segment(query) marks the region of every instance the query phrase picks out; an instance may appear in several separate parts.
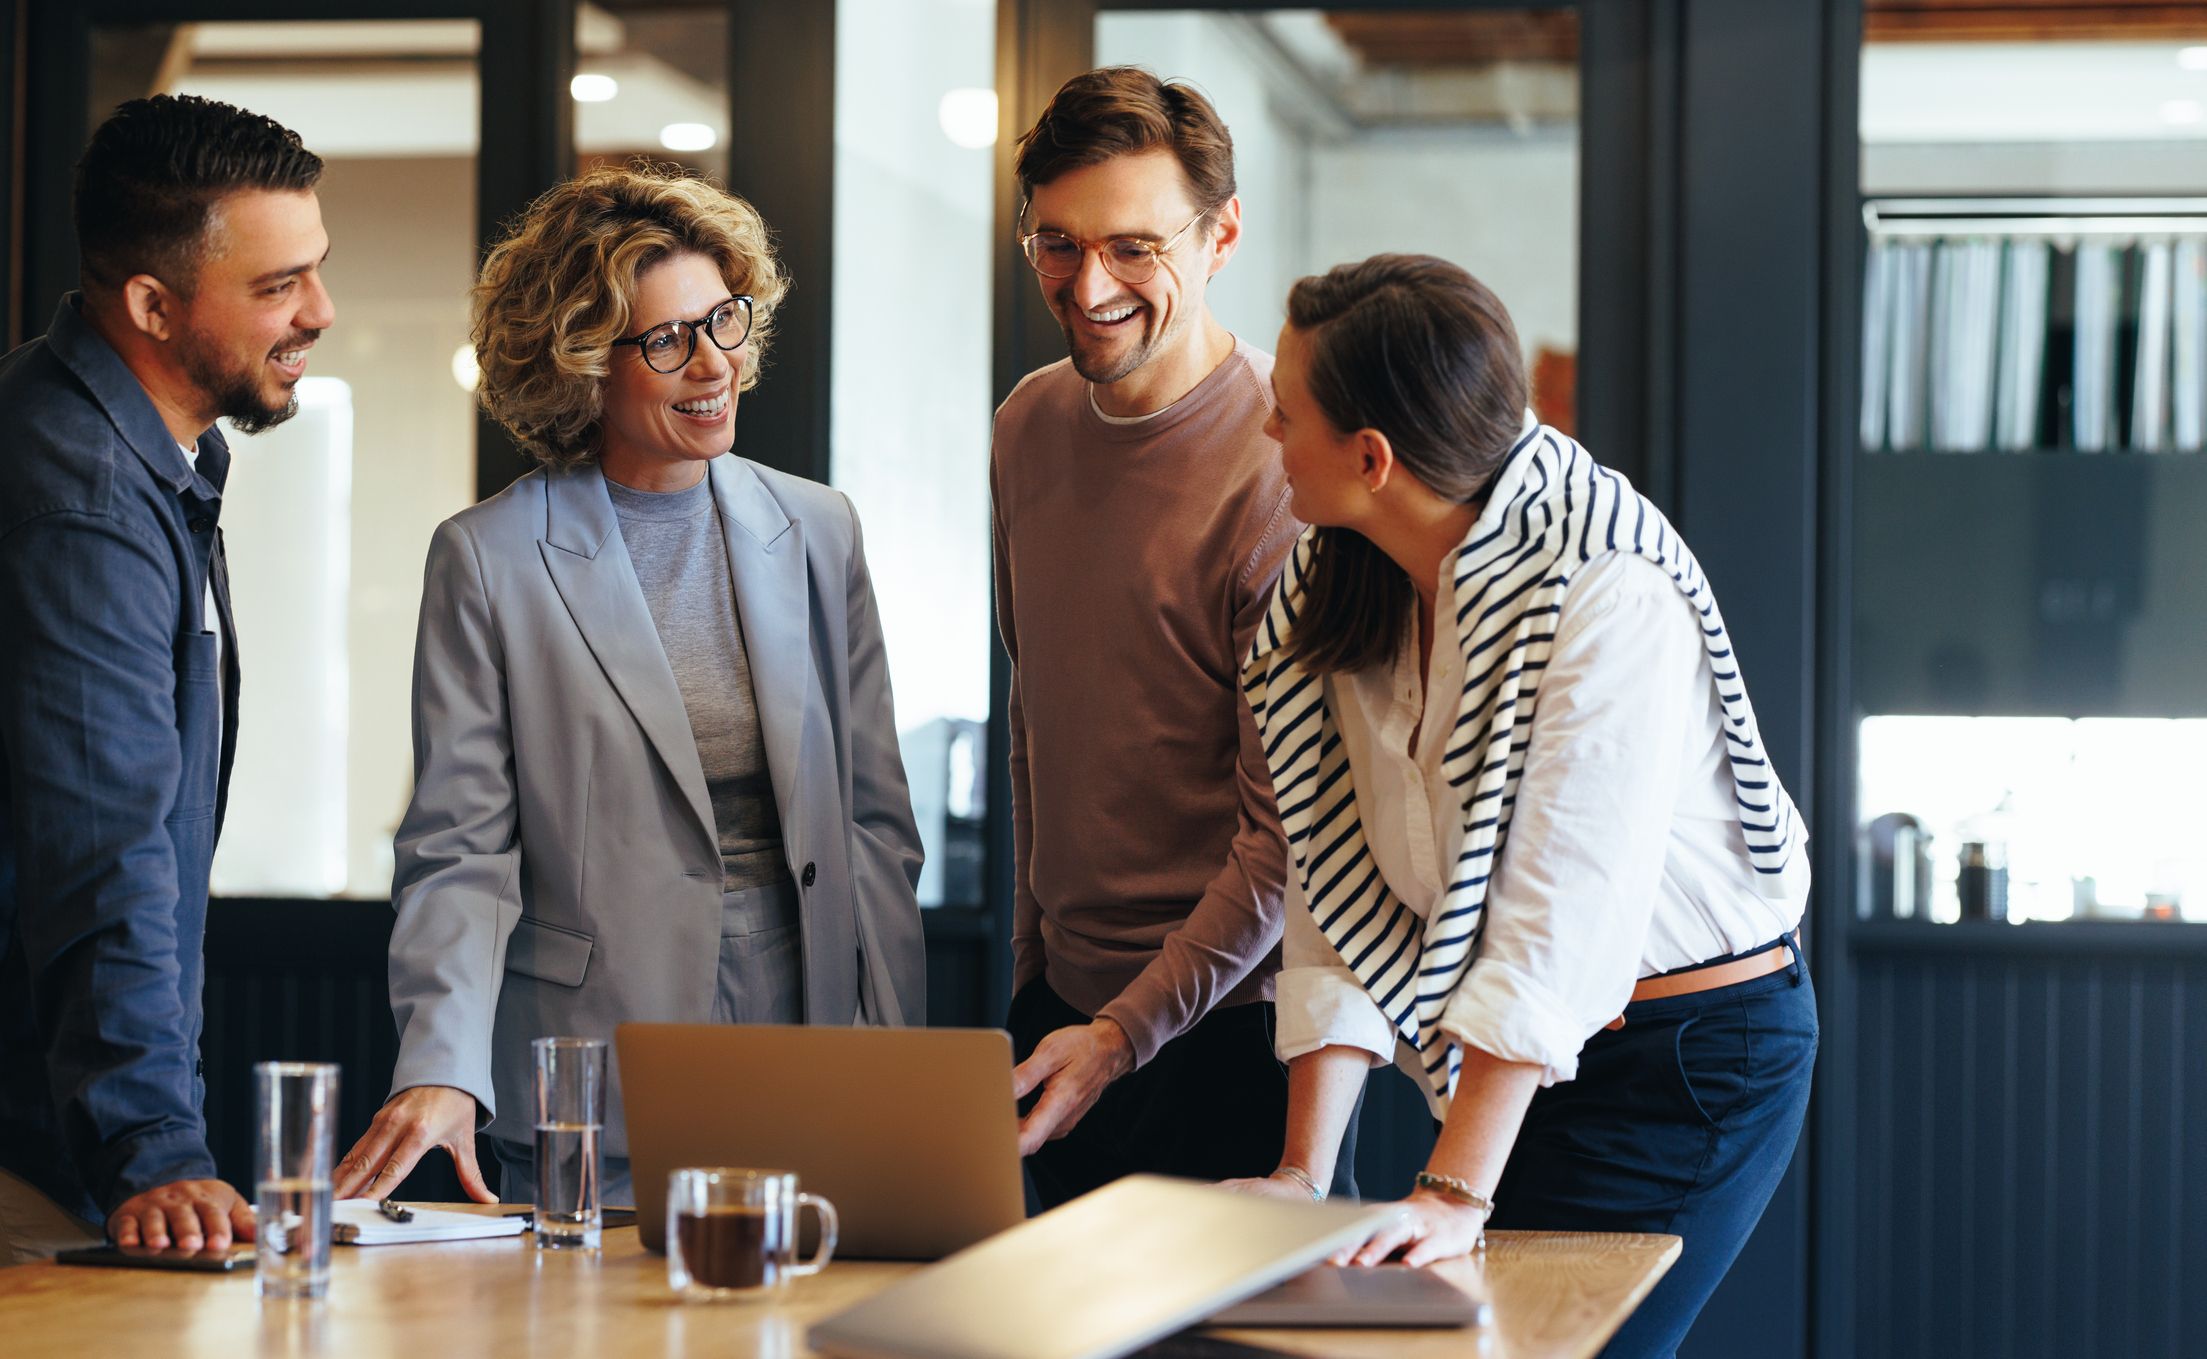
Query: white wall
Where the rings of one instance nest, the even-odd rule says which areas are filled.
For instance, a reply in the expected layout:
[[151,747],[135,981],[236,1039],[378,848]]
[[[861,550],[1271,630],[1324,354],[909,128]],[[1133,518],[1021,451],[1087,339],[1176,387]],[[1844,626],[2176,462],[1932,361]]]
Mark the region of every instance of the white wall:
[[[287,781],[277,799],[325,780],[344,807],[343,894],[374,899],[389,893],[392,834],[412,792],[410,697],[412,656],[424,556],[434,526],[474,500],[475,404],[449,371],[452,352],[466,339],[467,297],[475,266],[473,158],[411,158],[402,160],[331,159],[318,193],[333,250],[325,273],[338,318],[313,351],[310,374],[344,379],[352,400],[349,542],[341,660],[345,706],[344,764],[325,769],[305,750],[277,762]],[[258,741],[257,731],[313,730],[333,695],[316,681],[315,636],[253,625],[242,618],[242,737]],[[318,857],[266,853],[265,842],[286,835],[283,825],[258,822],[250,808],[271,794],[258,767],[241,767],[215,875],[217,890],[312,896],[333,890]],[[301,554],[319,550],[311,533],[278,537],[258,527],[250,510],[226,525],[226,551],[242,597],[253,589],[248,578],[277,577],[302,569]],[[255,484],[255,457],[282,449],[239,437],[240,461],[231,494],[243,507],[277,488]],[[262,436],[276,442],[291,425]]]
[[1528,359],[1540,346],[1575,352],[1578,293],[1577,131],[1540,131],[1520,136],[1503,130],[1466,129],[1371,132],[1345,144],[1319,147],[1314,158],[1312,205],[1312,270],[1386,251],[1431,253],[1461,265],[1497,293],[1511,313]]
[[928,856],[919,894],[926,905],[944,901],[945,812],[979,815],[948,788],[959,745],[944,722],[983,721],[988,715],[992,612],[987,466],[991,415],[992,276],[997,250],[1012,247],[994,239],[993,150],[952,143],[938,114],[944,93],[994,87],[993,0],[837,0],[835,295],[797,279],[786,306],[830,308],[832,316],[831,482],[851,497],[862,519],[912,793]]
[[1288,288],[1308,269],[1309,202],[1307,192],[1310,147],[1306,135],[1275,107],[1284,94],[1234,25],[1205,14],[1108,12],[1098,18],[1095,57],[1098,65],[1142,65],[1166,80],[1183,79],[1199,88],[1218,110],[1234,141],[1237,186],[1242,203],[1244,236],[1236,255],[1212,281],[1207,294],[1211,309],[1231,331],[1264,351],[1274,350]]
[[1869,143],[1861,147],[1860,177],[1862,193],[1873,196],[1944,196],[1976,194],[2153,196],[2164,195],[2195,197],[2207,194],[2207,143],[2160,140],[2127,142]]
[[838,0],[835,297],[797,278],[787,306],[832,309],[831,480],[852,497],[861,515],[887,639],[900,727],[908,730],[938,715],[985,718],[988,701],[990,546],[986,471],[991,410],[992,150],[959,148],[941,130],[938,102],[953,87],[993,87],[993,6],[962,0]]
[[1541,345],[1576,351],[1578,246],[1576,129],[1519,133],[1484,127],[1328,132],[1329,120],[1299,108],[1312,94],[1284,77],[1234,20],[1196,12],[1110,13],[1097,21],[1097,61],[1143,65],[1166,78],[1187,78],[1210,97],[1233,134],[1246,223],[1243,248],[1212,285],[1212,307],[1230,328],[1268,350],[1274,347],[1288,289],[1297,278],[1383,251],[1428,252],[1461,264],[1497,292],[1512,312],[1528,357]]

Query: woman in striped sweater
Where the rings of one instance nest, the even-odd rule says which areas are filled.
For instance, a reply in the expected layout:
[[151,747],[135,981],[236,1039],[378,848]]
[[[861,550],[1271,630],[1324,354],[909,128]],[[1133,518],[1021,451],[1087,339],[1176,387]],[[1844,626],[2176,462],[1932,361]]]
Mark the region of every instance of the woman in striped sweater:
[[1565,435],[1532,419],[1515,327],[1494,295],[1461,269],[1432,257],[1381,256],[1297,283],[1278,345],[1274,423],[1303,535],[1244,669],[1293,857],[1277,1050],[1290,1067],[1290,1117],[1282,1166],[1250,1191],[1308,1195],[1325,1183],[1367,1070],[1393,1059],[1419,1083],[1441,1128],[1434,1153],[1398,1218],[1343,1260],[1421,1264],[1472,1250],[1485,1225],[1678,1233],[1684,1255],[1614,1341],[1609,1353],[1669,1355],[1730,1265],[1786,1168],[1805,1110],[1818,1032],[1812,992],[1794,940],[1809,882],[1804,830],[1764,751],[1728,634],[1700,566],[1659,510]]

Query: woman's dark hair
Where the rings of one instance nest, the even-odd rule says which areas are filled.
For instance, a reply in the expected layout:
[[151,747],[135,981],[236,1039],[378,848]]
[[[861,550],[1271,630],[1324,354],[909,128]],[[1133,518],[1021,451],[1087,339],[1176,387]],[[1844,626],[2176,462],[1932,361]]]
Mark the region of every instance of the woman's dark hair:
[[[1308,388],[1321,413],[1340,432],[1372,428],[1385,436],[1402,467],[1438,496],[1467,505],[1486,493],[1520,433],[1530,391],[1517,336],[1508,312],[1494,293],[1456,265],[1428,255],[1383,254],[1296,282],[1287,301],[1287,320],[1306,343]],[[1351,529],[1321,527],[1292,639],[1296,664],[1314,673],[1353,671],[1389,662],[1411,620],[1414,592],[1406,574],[1379,548]]]
[[81,260],[80,274],[87,289],[115,289],[135,274],[148,273],[189,297],[206,252],[214,206],[226,195],[242,190],[301,191],[313,188],[323,172],[323,160],[305,148],[296,133],[269,118],[223,103],[193,96],[162,95],[124,102],[96,131],[75,168],[74,215]]

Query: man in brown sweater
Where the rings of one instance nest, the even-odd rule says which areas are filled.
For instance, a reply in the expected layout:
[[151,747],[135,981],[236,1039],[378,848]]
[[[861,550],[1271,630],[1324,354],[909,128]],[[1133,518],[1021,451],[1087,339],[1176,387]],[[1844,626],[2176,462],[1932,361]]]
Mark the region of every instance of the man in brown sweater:
[[1069,344],[1070,358],[1027,376],[997,412],[992,462],[998,620],[1014,668],[1009,710],[1015,864],[1014,995],[1008,1023],[1020,1056],[1021,1149],[1044,1208],[1135,1170],[1213,1178],[1270,1173],[1280,1157],[1286,1085],[1269,1043],[1281,928],[1286,852],[1257,731],[1238,690],[1239,667],[1300,524],[1291,517],[1276,444],[1264,434],[1272,359],[1230,335],[1205,305],[1206,282],[1234,255],[1241,229],[1229,134],[1200,93],[1125,66],[1089,72],[1066,84],[1019,145],[1023,251]]

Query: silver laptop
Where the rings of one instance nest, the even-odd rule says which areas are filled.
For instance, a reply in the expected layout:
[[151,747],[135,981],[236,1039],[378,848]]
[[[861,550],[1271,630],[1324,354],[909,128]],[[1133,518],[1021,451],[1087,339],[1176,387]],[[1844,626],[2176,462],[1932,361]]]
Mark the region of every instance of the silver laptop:
[[1205,1324],[1215,1327],[1256,1328],[1309,1328],[1313,1327],[1434,1329],[1492,1324],[1492,1302],[1465,1292],[1434,1271],[1384,1264],[1376,1267],[1318,1266],[1211,1316]]
[[1341,1247],[1360,1241],[1399,1206],[1304,1203],[1234,1193],[1208,1185],[1153,1176],[1130,1176],[909,1276],[810,1328],[807,1343],[821,1353],[860,1359],[1112,1359],[1197,1322],[1304,1269]]
[[796,1171],[803,1190],[827,1197],[839,1211],[839,1258],[937,1259],[1021,1222],[1025,1217],[1009,1035],[996,1030],[757,1025],[630,1024],[618,1026],[616,1037],[639,1231],[648,1250],[664,1251],[666,1177],[675,1168],[708,1164]]

